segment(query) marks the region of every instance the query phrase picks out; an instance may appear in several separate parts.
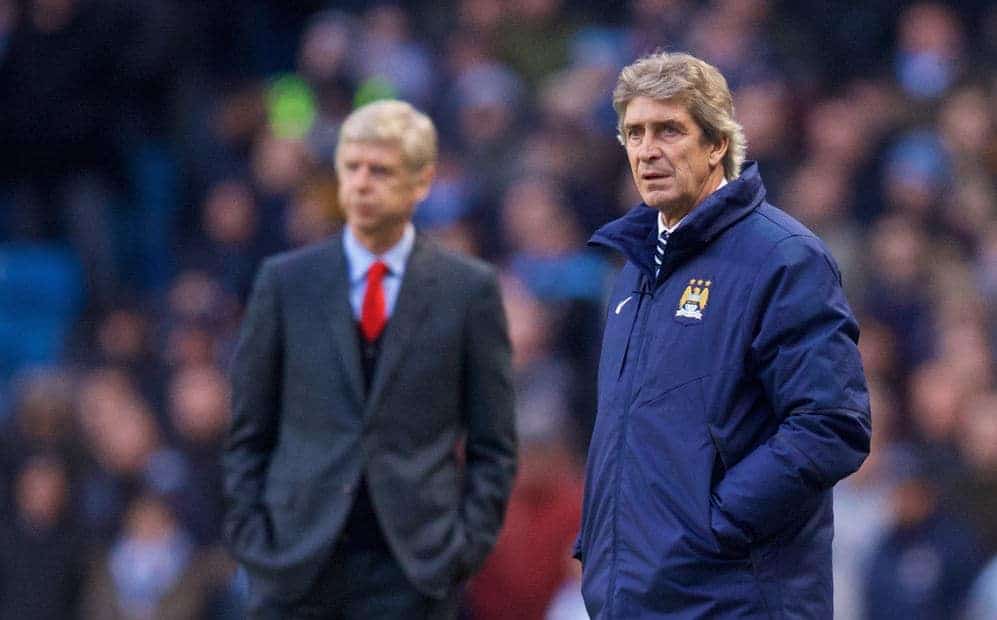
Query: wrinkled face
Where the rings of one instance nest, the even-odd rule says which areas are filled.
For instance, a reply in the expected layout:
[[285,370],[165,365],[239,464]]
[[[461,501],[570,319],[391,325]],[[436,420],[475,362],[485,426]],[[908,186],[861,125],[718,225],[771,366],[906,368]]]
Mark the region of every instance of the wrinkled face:
[[702,130],[682,104],[668,100],[657,100],[641,96],[632,100],[626,107],[623,125],[623,138],[635,184],[645,204],[662,212],[667,216],[674,214],[680,217],[690,210],[711,192],[723,177],[722,160],[727,148],[727,140],[717,144],[710,144]]
[[339,145],[337,153],[336,167],[339,180],[339,199],[348,223],[361,238],[389,238],[400,234],[406,223],[411,220],[416,204],[428,194],[433,170],[431,165],[414,172],[406,163],[400,146],[396,144],[376,142],[346,142]]

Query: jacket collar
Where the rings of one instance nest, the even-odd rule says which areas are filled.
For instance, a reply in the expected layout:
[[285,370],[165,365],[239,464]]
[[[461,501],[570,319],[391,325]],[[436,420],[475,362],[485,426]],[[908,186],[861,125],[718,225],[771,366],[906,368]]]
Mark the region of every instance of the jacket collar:
[[[679,261],[698,251],[732,225],[753,211],[764,199],[766,192],[758,171],[757,163],[749,160],[738,177],[710,195],[689,213],[680,226],[669,238],[666,263],[673,266]],[[589,241],[589,245],[600,245],[612,248],[620,252],[652,279],[654,272],[653,256],[656,243],[658,211],[641,203],[622,217],[610,222],[595,232]]]

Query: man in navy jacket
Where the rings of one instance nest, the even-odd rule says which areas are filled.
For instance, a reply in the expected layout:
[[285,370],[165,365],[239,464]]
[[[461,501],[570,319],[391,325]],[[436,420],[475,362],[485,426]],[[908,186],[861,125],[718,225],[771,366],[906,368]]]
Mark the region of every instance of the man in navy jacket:
[[844,297],[839,269],[823,244],[808,229],[768,203],[756,163],[744,161],[744,140],[725,80],[713,66],[686,54],[658,53],[624,68],[614,93],[620,134],[643,204],[597,231],[590,242],[615,249],[627,259],[611,293],[600,364],[598,415],[589,452],[583,522],[575,553],[583,564],[583,595],[592,618],[832,618],[832,485],[858,468],[869,450],[870,418],[866,385],[857,346],[858,328]]

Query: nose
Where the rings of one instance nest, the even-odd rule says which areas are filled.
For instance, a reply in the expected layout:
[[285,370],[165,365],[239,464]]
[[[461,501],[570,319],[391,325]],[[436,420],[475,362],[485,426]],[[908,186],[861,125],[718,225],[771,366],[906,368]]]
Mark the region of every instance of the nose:
[[370,187],[371,173],[368,167],[361,165],[354,170],[350,176],[351,185],[357,190],[364,190]]
[[640,145],[637,152],[638,158],[641,161],[652,161],[662,157],[662,152],[659,146],[651,139],[645,138]]

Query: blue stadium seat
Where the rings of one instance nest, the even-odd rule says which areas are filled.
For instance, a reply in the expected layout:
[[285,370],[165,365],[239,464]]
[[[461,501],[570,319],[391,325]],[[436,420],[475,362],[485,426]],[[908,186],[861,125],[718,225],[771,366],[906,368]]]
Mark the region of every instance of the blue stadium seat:
[[82,269],[74,253],[63,245],[52,243],[0,243],[0,384],[4,383],[19,370],[31,366],[47,365],[58,362],[62,355],[66,336],[81,312],[84,294]]

